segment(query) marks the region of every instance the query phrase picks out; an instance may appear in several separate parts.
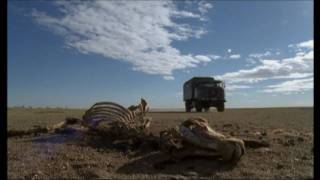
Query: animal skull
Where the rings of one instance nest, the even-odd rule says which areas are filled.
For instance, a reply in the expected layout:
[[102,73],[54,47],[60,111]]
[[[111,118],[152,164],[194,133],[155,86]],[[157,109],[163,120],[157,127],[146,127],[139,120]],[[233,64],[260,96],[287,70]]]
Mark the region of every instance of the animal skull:
[[177,149],[175,156],[177,155],[181,158],[187,156],[216,156],[221,158],[222,160],[230,162],[235,162],[239,161],[245,150],[244,142],[240,139],[235,138],[231,137],[227,137],[222,134],[215,131],[210,127],[207,120],[203,118],[191,118],[181,123],[179,127],[175,129],[171,129],[168,131],[161,132],[162,143],[164,141],[167,145],[169,144]]

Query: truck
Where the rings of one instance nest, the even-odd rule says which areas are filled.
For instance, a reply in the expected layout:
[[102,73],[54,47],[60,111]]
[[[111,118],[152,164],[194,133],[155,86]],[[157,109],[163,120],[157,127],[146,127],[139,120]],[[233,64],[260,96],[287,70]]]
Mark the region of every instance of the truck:
[[213,77],[194,77],[184,83],[183,88],[183,99],[185,103],[185,108],[186,112],[191,112],[192,108],[195,108],[197,112],[202,112],[203,108],[206,112],[209,111],[210,107],[216,107],[218,112],[223,112],[225,108],[224,102],[225,103],[226,102],[225,97],[225,85],[223,81],[214,79]]

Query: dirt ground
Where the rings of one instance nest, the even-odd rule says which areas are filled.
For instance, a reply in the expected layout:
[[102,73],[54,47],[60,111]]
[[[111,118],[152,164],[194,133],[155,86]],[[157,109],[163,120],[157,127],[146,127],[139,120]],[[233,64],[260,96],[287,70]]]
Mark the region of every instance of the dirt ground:
[[[57,134],[8,138],[8,179],[25,178],[37,178],[41,179],[52,178],[87,178],[116,179],[313,179],[314,164],[313,145],[313,108],[262,108],[260,109],[227,109],[224,113],[219,113],[214,110],[207,113],[161,112],[151,112],[147,115],[152,117],[151,130],[155,136],[162,130],[175,126],[190,117],[203,117],[209,120],[211,127],[220,132],[241,138],[253,138],[269,142],[271,146],[255,149],[247,148],[245,154],[237,164],[233,166],[220,162],[214,159],[185,159],[176,163],[161,163],[167,156],[159,151],[129,151],[125,149],[112,146],[108,138],[95,140],[77,132],[66,134]],[[81,118],[85,110],[53,109],[9,108],[8,113],[8,129],[24,129],[31,128],[35,125],[46,126],[62,121],[68,116]]]

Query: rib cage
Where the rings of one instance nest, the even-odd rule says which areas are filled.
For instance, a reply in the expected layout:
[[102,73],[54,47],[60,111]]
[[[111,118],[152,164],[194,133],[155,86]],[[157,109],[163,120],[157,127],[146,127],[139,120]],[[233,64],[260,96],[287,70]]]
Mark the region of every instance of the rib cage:
[[84,122],[90,125],[99,123],[102,121],[112,122],[115,121],[119,121],[126,124],[130,124],[132,123],[134,118],[135,118],[135,114],[122,106],[118,104],[111,102],[98,102],[93,105],[90,109],[86,111],[83,117]]
[[136,129],[146,124],[146,122],[144,118],[147,108],[147,104],[145,100],[141,98],[141,102],[139,105],[135,106],[130,106],[128,109],[116,103],[112,102],[99,102],[94,104],[91,108],[87,110],[83,116],[83,120],[84,124],[94,129],[103,121],[108,123],[112,123],[122,127],[134,129]]

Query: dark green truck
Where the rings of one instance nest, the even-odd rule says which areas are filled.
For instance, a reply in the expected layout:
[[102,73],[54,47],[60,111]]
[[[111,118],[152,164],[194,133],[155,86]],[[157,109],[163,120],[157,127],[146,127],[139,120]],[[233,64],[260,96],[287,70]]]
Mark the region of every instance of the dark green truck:
[[206,110],[204,111],[209,111],[210,106],[211,107],[216,107],[218,111],[219,112],[223,112],[225,108],[224,103],[226,102],[225,97],[225,86],[223,82],[219,80],[215,80],[214,78],[210,77],[193,77],[193,78],[185,82],[183,86],[184,91],[183,92],[183,97],[185,102],[185,106],[186,112],[190,112],[192,108],[195,108],[197,112],[202,112],[202,109]]

